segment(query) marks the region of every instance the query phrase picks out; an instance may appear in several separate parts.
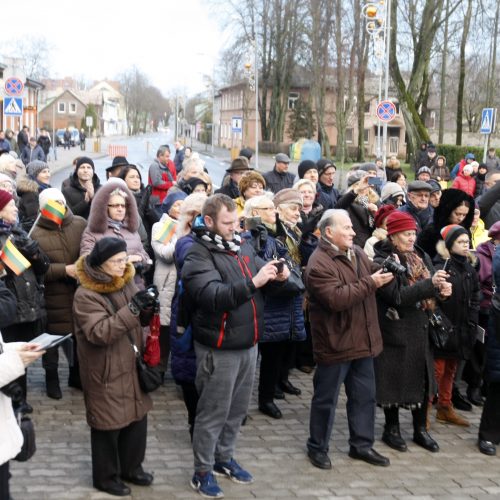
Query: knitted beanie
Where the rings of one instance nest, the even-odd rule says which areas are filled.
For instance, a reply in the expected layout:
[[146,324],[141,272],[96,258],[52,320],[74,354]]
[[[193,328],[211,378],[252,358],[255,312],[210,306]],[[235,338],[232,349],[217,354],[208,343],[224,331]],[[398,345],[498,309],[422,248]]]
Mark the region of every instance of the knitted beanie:
[[389,216],[391,212],[395,210],[395,206],[393,205],[387,204],[389,205],[382,205],[378,210],[375,215],[374,219],[375,225],[377,228],[381,227],[385,218]]
[[3,209],[10,201],[14,199],[12,195],[11,194],[4,190],[0,189],[0,210],[4,210]]
[[445,243],[446,248],[449,250],[452,248],[453,244],[458,237],[462,234],[468,234],[468,231],[463,227],[457,224],[451,224],[442,228],[440,232],[441,236]]
[[386,224],[388,235],[391,235],[399,232],[408,231],[416,231],[417,228],[415,219],[407,213],[396,210],[393,210],[389,215],[387,219]]
[[298,164],[298,175],[300,179],[304,178],[305,173],[310,170],[315,169],[313,170],[317,170],[317,168],[316,163],[311,160],[304,160]]
[[45,169],[50,169],[49,165],[45,162],[40,160],[35,160],[31,162],[26,166],[26,172],[28,176],[34,180],[36,180],[36,179],[40,172],[44,170]]

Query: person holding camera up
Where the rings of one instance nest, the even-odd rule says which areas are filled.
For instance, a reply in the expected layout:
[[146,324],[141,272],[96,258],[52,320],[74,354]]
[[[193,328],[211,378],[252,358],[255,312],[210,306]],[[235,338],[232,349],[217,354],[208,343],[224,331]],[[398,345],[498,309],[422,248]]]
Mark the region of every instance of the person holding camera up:
[[153,482],[153,476],[143,470],[142,463],[145,457],[147,429],[147,413],[152,407],[152,399],[140,388],[136,364],[136,357],[129,335],[136,346],[143,346],[143,325],[147,324],[154,309],[158,294],[156,289],[139,290],[134,282],[135,269],[127,256],[127,246],[123,238],[105,237],[96,242],[90,254],[80,257],[76,265],[76,275],[81,285],[75,293],[73,311],[81,378],[87,414],[87,422],[91,429],[92,474],[94,487],[112,495],[123,496],[130,494],[130,489],[122,480],[141,486],[148,486]]
[[433,393],[434,383],[433,357],[429,343],[429,315],[434,311],[437,301],[451,296],[451,284],[446,282],[447,273],[442,270],[435,272],[429,256],[415,245],[416,237],[416,222],[410,214],[392,210],[386,220],[387,238],[374,245],[374,261],[395,275],[395,279],[383,286],[377,289],[377,307],[384,348],[382,352],[375,360],[376,392],[377,403],[383,407],[385,418],[385,423],[382,441],[395,450],[403,452],[407,450],[407,445],[400,432],[399,417],[399,407],[411,408],[413,420],[413,441],[418,445],[432,452],[439,452],[439,445],[426,431],[427,407],[428,395]]
[[331,434],[333,428],[337,403],[341,385],[345,384],[349,430],[350,457],[373,465],[388,466],[390,460],[373,450],[375,415],[375,380],[373,360],[382,350],[382,337],[379,329],[375,296],[375,291],[395,278],[392,273],[379,270],[353,241],[355,236],[351,220],[346,210],[326,210],[319,224],[321,238],[318,246],[310,258],[304,274],[309,300],[309,313],[314,354],[317,365],[313,381],[314,393],[311,405],[309,438],[307,442],[308,456],[313,466],[329,470],[332,466],[328,453]]

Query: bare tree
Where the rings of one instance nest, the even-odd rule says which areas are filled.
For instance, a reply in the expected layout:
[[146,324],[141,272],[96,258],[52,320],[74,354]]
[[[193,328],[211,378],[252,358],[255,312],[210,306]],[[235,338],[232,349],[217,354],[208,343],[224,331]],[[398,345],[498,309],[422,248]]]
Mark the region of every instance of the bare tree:
[[456,125],[456,145],[461,145],[462,141],[463,119],[463,102],[465,78],[466,66],[465,50],[471,22],[472,8],[472,0],[468,0],[467,7],[463,20],[463,28],[460,49],[459,77],[458,81],[457,102]]
[[38,80],[49,76],[49,60],[52,47],[44,36],[27,35],[13,40],[5,44],[2,48],[4,53],[19,60],[26,77],[31,79]]

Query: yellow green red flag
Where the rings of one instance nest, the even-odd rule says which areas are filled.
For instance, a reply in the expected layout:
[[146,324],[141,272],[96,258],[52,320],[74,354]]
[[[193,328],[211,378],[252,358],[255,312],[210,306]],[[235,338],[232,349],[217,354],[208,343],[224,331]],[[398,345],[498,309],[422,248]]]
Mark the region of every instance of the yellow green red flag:
[[42,216],[56,223],[57,225],[61,226],[66,212],[66,207],[59,203],[54,200],[48,200],[44,207],[42,207],[41,212]]
[[168,219],[161,228],[157,234],[158,235],[154,238],[164,244],[168,243],[172,239],[176,232],[177,224],[174,220]]
[[5,244],[1,252],[0,259],[2,263],[14,272],[18,276],[31,266],[31,264],[21,253],[15,246],[9,238]]

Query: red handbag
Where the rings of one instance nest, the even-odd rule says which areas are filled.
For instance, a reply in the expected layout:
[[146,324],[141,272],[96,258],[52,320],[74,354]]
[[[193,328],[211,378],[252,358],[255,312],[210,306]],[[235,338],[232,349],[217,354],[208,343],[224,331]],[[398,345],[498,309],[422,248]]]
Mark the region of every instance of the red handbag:
[[149,328],[149,335],[147,336],[143,358],[147,365],[151,367],[157,366],[160,362],[160,343],[159,339],[160,335],[160,319],[159,308],[157,307],[150,321]]

